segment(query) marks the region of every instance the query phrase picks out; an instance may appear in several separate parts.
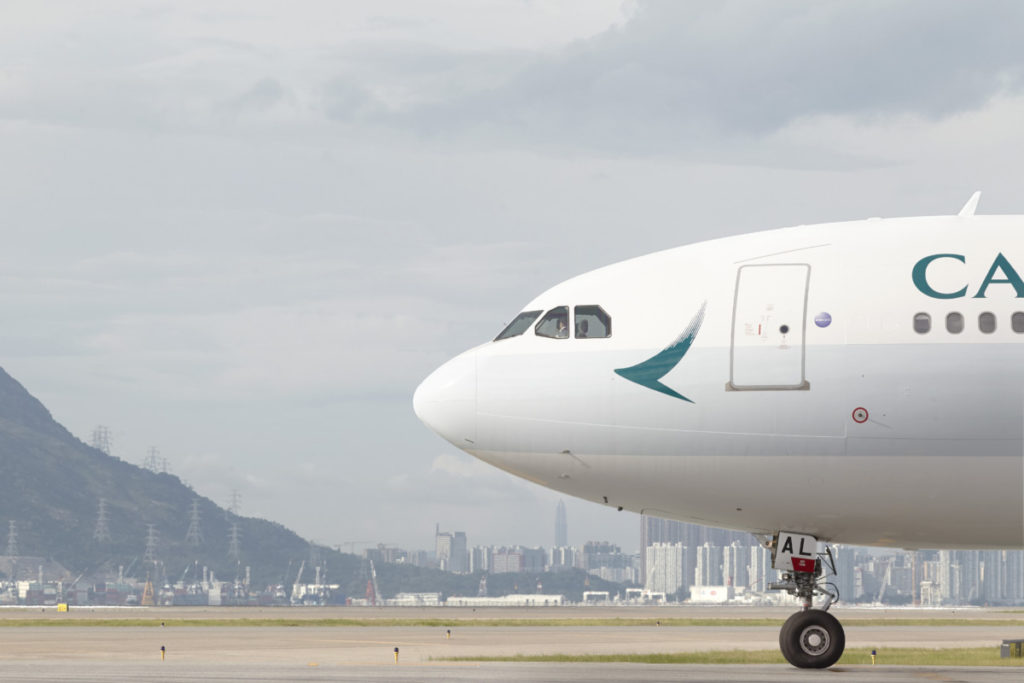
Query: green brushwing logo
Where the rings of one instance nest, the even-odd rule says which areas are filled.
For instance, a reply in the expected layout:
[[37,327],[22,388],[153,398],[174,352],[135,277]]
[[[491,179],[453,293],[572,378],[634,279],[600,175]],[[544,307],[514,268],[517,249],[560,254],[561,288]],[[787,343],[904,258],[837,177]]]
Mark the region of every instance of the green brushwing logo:
[[650,358],[638,364],[625,368],[617,369],[613,371],[626,379],[645,387],[690,403],[695,402],[659,381],[678,365],[690,348],[701,327],[705,315],[706,303],[705,301],[698,312],[679,336],[668,346]]

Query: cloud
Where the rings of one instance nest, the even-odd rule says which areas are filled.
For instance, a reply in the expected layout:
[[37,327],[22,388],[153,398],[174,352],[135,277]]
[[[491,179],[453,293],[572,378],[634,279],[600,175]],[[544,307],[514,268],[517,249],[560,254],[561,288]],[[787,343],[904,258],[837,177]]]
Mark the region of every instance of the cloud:
[[[138,462],[155,442],[202,493],[243,488],[249,508],[322,536],[429,544],[434,518],[506,542],[548,537],[557,496],[461,454],[435,455],[442,442],[415,419],[409,402],[416,383],[445,359],[496,334],[523,304],[550,285],[592,268],[660,248],[767,227],[848,217],[954,211],[980,186],[985,212],[1015,212],[1023,104],[1019,28],[1022,10],[1014,3],[588,2],[568,10],[558,3],[395,0],[387,3],[309,2],[299,13],[262,0],[217,5],[181,3],[132,13],[102,1],[56,13],[23,3],[0,7],[0,125],[6,161],[0,172],[4,248],[0,261],[3,363],[79,435],[102,422],[119,431],[119,452]],[[627,517],[581,502],[573,527],[601,539],[615,523],[636,534]]]
[[265,112],[280,104],[287,102],[289,98],[289,93],[278,80],[270,77],[265,77],[260,79],[245,91],[228,101],[226,107],[241,112],[248,111]]
[[477,459],[449,453],[445,453],[437,456],[431,464],[431,472],[441,473],[459,479],[493,479],[500,475],[497,469],[488,466]]
[[[666,154],[699,157],[710,147],[721,160],[723,143],[733,157],[744,157],[744,148],[800,120],[821,116],[848,116],[861,119],[907,114],[935,120],[982,108],[994,98],[1021,92],[1024,85],[1024,45],[1017,34],[1024,15],[1020,3],[904,2],[765,3],[745,1],[684,2],[640,1],[627,22],[551,53],[520,53],[436,56],[436,47],[425,56],[413,47],[391,68],[409,78],[410,71],[419,73],[404,86],[431,93],[407,96],[405,106],[366,108],[366,98],[356,99],[365,118],[424,136],[497,144],[526,144],[555,151],[578,149],[625,155]],[[327,107],[327,115],[347,120],[354,108]],[[482,64],[490,78],[479,78],[470,65]],[[378,62],[379,79],[388,79],[388,71]]]
[[389,478],[386,485],[389,491],[404,501],[419,500],[425,503],[446,501],[465,510],[464,517],[473,515],[468,510],[486,511],[490,514],[499,514],[513,504],[519,504],[525,499],[533,499],[543,494],[539,488],[465,454],[445,453],[435,457],[426,471],[416,467],[416,474],[400,473]]

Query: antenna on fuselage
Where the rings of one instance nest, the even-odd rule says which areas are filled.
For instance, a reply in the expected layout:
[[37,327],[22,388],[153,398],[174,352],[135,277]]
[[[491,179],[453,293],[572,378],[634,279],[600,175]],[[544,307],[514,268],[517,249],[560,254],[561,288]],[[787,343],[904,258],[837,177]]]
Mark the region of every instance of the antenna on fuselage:
[[961,217],[969,217],[974,216],[981,196],[981,191],[975,191],[957,215]]

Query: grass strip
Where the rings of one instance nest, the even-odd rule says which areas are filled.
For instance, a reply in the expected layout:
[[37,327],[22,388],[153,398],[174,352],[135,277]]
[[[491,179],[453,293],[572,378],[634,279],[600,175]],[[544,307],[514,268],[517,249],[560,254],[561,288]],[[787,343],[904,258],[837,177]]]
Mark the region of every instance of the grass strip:
[[[673,664],[786,664],[779,650],[730,650],[677,653],[581,655],[560,654],[435,658],[439,661],[489,662],[602,663]],[[938,666],[974,667],[981,666],[1024,666],[1024,658],[1000,658],[998,647],[985,648],[958,648],[940,649],[918,648],[890,648],[878,650],[877,665]],[[871,665],[871,650],[864,648],[848,648],[836,666]]]
[[[156,617],[148,618],[86,618],[55,616],[48,618],[4,618],[0,615],[0,627],[158,627],[162,625],[169,627],[446,627],[632,627],[781,627],[785,618],[619,618],[553,618],[549,619],[527,618],[522,619],[468,618],[439,619],[435,618],[363,618],[359,619],[329,618],[290,619],[286,618],[245,618],[173,619]],[[1003,626],[1024,628],[1024,619],[886,618],[867,618],[843,617],[845,627],[870,626],[929,626],[982,627]]]

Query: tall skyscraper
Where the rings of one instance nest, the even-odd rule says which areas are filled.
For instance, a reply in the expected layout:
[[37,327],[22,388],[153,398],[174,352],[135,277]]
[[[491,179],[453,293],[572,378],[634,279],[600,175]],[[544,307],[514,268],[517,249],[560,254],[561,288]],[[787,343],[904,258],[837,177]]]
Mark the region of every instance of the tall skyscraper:
[[647,576],[646,557],[645,549],[655,543],[666,543],[671,544],[680,543],[691,550],[683,556],[684,566],[685,585],[691,585],[694,577],[696,558],[695,549],[707,541],[708,533],[716,530],[698,525],[641,514],[640,573],[641,579]]
[[469,573],[469,559],[466,534],[462,532],[440,532],[438,524],[435,533],[435,556],[438,568],[442,570],[457,573]]
[[839,594],[839,599],[842,603],[851,604],[858,599],[855,568],[856,564],[856,552],[853,547],[839,545],[832,548],[837,575],[828,577],[828,581],[834,584]]
[[748,567],[748,575],[751,590],[755,592],[764,593],[768,590],[768,584],[775,580],[775,573],[772,568],[771,551],[767,548],[761,545],[751,547],[750,560]]
[[724,558],[723,548],[706,543],[696,549],[695,575],[693,585],[700,586],[720,586],[725,585],[722,571]]
[[688,588],[688,583],[684,574],[684,557],[687,549],[680,543],[654,543],[645,548],[647,574],[644,578],[644,587],[647,592],[661,592],[671,596],[684,586]]
[[750,546],[738,541],[734,541],[723,548],[723,579],[725,585],[730,585],[743,590],[749,587],[751,582],[749,578],[749,568]]
[[453,536],[450,532],[439,532],[439,524],[435,532],[435,556],[438,568],[445,572],[450,570],[451,553]]
[[981,574],[980,551],[976,550],[957,551],[959,557],[960,571],[960,600],[969,603],[982,601],[981,586]]
[[1004,600],[1005,592],[1004,556],[1005,550],[987,550],[981,552],[983,577],[982,594],[984,601],[989,604],[998,604]]
[[554,544],[556,548],[564,547],[568,546],[567,523],[567,515],[564,501],[560,500],[556,508],[555,529],[555,542]]
[[461,574],[468,573],[469,569],[469,558],[467,544],[467,538],[465,532],[456,531],[452,536],[449,564],[449,571]]
[[1005,553],[1006,562],[1005,569],[1006,590],[1005,599],[1008,604],[1019,604],[1024,598],[1024,551],[1016,550],[1007,550]]

